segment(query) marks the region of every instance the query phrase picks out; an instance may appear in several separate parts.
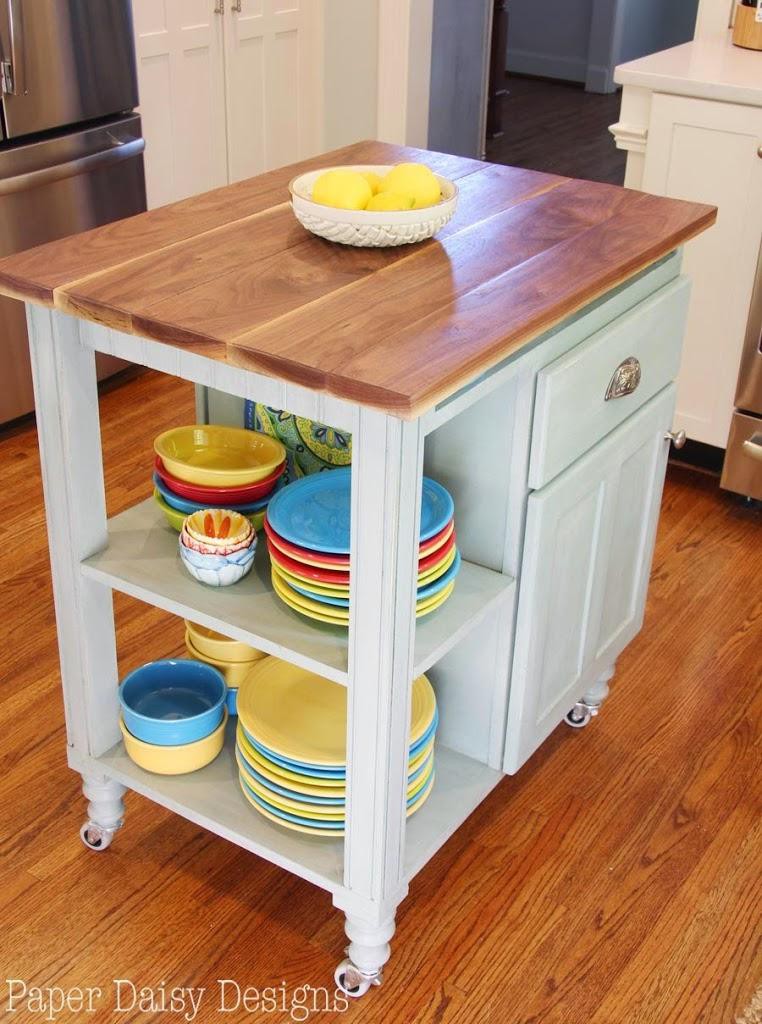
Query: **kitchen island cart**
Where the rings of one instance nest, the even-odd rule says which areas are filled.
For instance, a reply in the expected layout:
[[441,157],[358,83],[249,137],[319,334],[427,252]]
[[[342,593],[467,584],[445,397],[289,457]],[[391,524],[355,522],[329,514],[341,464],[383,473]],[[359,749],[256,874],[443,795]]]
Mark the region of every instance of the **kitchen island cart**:
[[[346,919],[348,954],[336,970],[337,984],[355,996],[380,981],[399,905],[411,880],[504,776],[517,770],[563,718],[582,726],[599,709],[619,654],[640,628],[667,454],[688,287],[680,272],[679,245],[713,223],[714,209],[591,183],[369,141],[0,261],[1,291],[27,302],[67,727],[69,765],[83,776],[89,807],[82,838],[92,849],[105,849],[122,823],[125,788],[138,793],[330,892]],[[263,543],[252,572],[233,588],[204,588],[182,572],[174,535],[150,499],[110,519],[106,517],[94,353],[103,352],[201,385],[200,417],[240,422],[241,399],[250,399],[351,432],[351,613],[348,633],[297,616],[273,595]],[[198,623],[348,687],[346,836],[321,840],[286,830],[253,812],[238,789],[233,732],[218,759],[192,776],[163,777],[144,772],[126,757],[119,731],[113,589]],[[459,186],[458,212],[434,240],[413,246],[369,250],[333,244],[306,233],[289,210],[287,184],[300,171],[338,164],[391,164],[420,159]],[[414,620],[422,474],[440,480],[454,496],[462,568],[451,600],[431,616]],[[435,686],[439,710],[436,782],[428,802],[407,822],[405,813],[411,681],[424,672]]]

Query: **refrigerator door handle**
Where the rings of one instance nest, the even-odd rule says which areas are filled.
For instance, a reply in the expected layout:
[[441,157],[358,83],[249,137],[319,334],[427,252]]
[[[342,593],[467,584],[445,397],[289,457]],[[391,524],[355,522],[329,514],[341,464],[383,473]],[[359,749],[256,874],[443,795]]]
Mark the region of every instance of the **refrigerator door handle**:
[[123,142],[111,148],[94,153],[66,162],[20,174],[0,180],[0,196],[28,190],[105,167],[140,154],[145,150],[145,142],[142,137]]
[[2,61],[0,80],[2,84],[2,90],[3,94],[18,96],[27,94],[26,81],[26,57],[23,32],[23,13],[21,7],[20,0],[5,0],[6,8],[9,52],[8,58]]

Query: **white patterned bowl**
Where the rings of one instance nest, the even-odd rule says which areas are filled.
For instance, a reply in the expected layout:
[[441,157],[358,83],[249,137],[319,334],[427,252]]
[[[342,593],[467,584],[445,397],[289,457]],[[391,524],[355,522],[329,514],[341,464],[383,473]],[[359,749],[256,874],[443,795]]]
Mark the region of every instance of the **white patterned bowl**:
[[432,237],[450,221],[457,207],[458,191],[456,184],[437,174],[443,194],[440,202],[430,207],[401,211],[375,211],[338,209],[314,202],[311,197],[314,181],[327,170],[341,169],[362,172],[371,171],[383,176],[391,169],[391,165],[355,165],[332,168],[324,168],[297,176],[289,184],[294,214],[302,225],[311,232],[332,242],[361,247],[385,247],[416,243]]

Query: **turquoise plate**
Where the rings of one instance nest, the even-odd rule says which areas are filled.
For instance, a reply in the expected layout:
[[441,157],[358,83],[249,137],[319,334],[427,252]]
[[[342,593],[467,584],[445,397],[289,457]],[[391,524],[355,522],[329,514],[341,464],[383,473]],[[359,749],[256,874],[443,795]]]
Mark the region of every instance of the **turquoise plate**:
[[[268,519],[275,532],[291,543],[314,551],[332,554],[350,554],[351,469],[347,467],[302,478],[284,488],[272,498],[268,507]],[[420,542],[424,542],[434,536],[448,524],[454,515],[454,503],[448,491],[437,482],[423,477]]]

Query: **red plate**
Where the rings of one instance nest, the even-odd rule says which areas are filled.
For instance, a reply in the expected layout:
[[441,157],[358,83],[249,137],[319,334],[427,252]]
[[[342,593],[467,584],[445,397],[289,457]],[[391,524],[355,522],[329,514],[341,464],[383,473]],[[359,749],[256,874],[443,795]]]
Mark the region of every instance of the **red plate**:
[[272,544],[268,537],[268,548],[271,560],[288,571],[315,581],[348,585],[350,580],[350,572],[316,567],[291,558]]
[[[284,539],[273,529],[266,516],[263,525],[269,541],[283,554],[302,563],[306,561],[310,564],[318,568],[324,567],[330,569],[347,570],[349,565],[349,555],[333,555],[322,552],[317,552],[294,544]],[[420,546],[420,554],[419,565],[431,554],[443,554],[450,549],[452,538],[454,534],[452,519],[440,532]],[[452,534],[445,545],[444,540],[452,528]]]
[[178,495],[200,503],[211,502],[217,505],[227,502],[231,504],[245,504],[266,496],[272,491],[285,468],[285,460],[268,477],[250,484],[237,487],[210,487],[191,483],[174,478],[165,468],[160,457],[155,457],[155,471],[171,491]]
[[[336,568],[322,567],[317,567],[290,557],[277,547],[273,543],[268,534],[268,549],[271,559],[286,570],[300,576],[320,582],[334,583],[348,585],[350,580],[349,571],[342,571]],[[418,567],[418,575],[423,574],[443,560],[456,545],[456,535],[454,531],[447,542],[431,554],[419,560]]]

